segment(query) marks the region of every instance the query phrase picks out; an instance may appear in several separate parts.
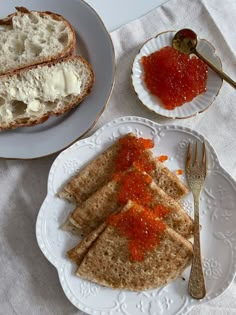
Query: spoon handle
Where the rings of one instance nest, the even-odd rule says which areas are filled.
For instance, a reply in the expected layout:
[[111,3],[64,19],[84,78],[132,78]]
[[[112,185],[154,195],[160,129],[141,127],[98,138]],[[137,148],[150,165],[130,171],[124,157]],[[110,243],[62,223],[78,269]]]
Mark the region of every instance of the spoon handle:
[[226,74],[221,70],[219,69],[209,61],[196,50],[194,50],[194,54],[201,59],[214,71],[224,80],[234,88],[236,88],[236,82],[234,81]]

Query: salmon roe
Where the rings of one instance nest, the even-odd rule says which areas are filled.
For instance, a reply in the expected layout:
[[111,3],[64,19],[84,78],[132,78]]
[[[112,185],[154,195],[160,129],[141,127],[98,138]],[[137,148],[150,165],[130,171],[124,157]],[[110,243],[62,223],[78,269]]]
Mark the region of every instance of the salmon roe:
[[157,219],[156,215],[152,212],[148,210],[137,205],[135,205],[126,211],[111,215],[107,220],[109,224],[117,228],[120,234],[124,235],[128,240],[129,244],[130,260],[135,261],[142,261],[146,252],[154,249],[160,242],[160,235],[164,232],[166,228],[166,224],[160,220]]
[[135,163],[136,167],[140,169],[149,173],[155,168],[154,164],[149,161],[146,157],[147,151],[146,153],[146,149],[150,149],[154,147],[154,142],[150,139],[139,138],[127,136],[123,138],[119,139],[120,147],[120,149],[117,157],[115,163],[115,171],[117,172],[121,172],[126,170],[130,167]]
[[170,110],[187,102],[189,102],[198,95],[206,91],[206,87],[208,72],[208,67],[203,61],[196,57],[187,55],[173,48],[168,46],[147,56],[141,57],[141,64],[143,65],[144,73],[143,79],[150,93],[160,98],[164,107],[165,108]]
[[120,182],[118,197],[118,202],[120,205],[124,205],[130,200],[138,204],[143,206],[153,212],[157,216],[161,218],[165,218],[170,211],[169,209],[160,204],[156,204],[155,192],[149,187],[152,182],[152,177],[147,174],[143,173],[137,169],[133,169],[123,174],[117,173],[116,180]]
[[168,160],[168,156],[166,155],[162,155],[158,157],[158,161],[162,162],[166,162],[164,161]]
[[182,175],[183,174],[183,170],[181,169],[179,169],[174,172],[178,175]]
[[160,204],[158,205],[157,205],[152,208],[152,212],[157,216],[162,219],[163,219],[167,216],[170,211],[168,208]]
[[[130,200],[134,202],[135,206],[125,212],[111,215],[107,220],[108,223],[118,228],[119,231],[128,238],[129,242],[130,260],[141,261],[144,257],[145,252],[152,249],[159,244],[159,235],[166,227],[165,223],[157,219],[157,217],[164,219],[169,212],[169,209],[160,204],[155,205],[156,201],[153,191],[150,187],[153,178],[149,175],[155,168],[155,163],[149,160],[146,149],[153,148],[154,144],[152,140],[127,136],[119,140],[120,148],[115,163],[115,172],[112,179],[119,182],[118,203],[123,206]],[[128,169],[133,166],[131,170]]]
[[153,194],[149,187],[150,183],[152,182],[152,178],[148,175],[141,172],[137,170],[133,170],[124,174],[120,179],[120,187],[119,191],[118,200],[119,204],[123,205],[125,204],[130,200],[131,200],[144,206],[149,206],[153,199]]

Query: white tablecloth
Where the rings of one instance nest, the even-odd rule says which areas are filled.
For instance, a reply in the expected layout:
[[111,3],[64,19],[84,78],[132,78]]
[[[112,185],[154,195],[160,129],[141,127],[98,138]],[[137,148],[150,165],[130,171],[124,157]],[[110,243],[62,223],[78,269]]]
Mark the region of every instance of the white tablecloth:
[[[142,106],[135,96],[130,83],[130,71],[133,58],[144,41],[157,33],[168,30],[177,30],[184,27],[192,28],[203,38],[207,38],[216,48],[217,53],[222,59],[224,70],[236,80],[236,42],[235,38],[236,1],[228,0],[221,1],[213,0],[170,0],[170,1],[141,18],[126,25],[111,34],[115,48],[117,68],[116,81],[110,102],[92,132],[113,118],[126,115],[142,116],[161,123],[179,124],[195,129],[203,134],[213,145],[224,168],[236,179],[236,101],[234,89],[225,82],[216,100],[205,113],[190,119],[178,121],[165,120],[155,115]],[[1,193],[0,198],[0,315],[7,315],[15,314],[24,315],[49,315],[84,314],[71,305],[64,295],[59,283],[56,270],[49,264],[40,251],[37,245],[35,235],[35,223],[38,211],[46,193],[48,171],[56,155],[32,161],[0,160]],[[228,290],[218,298],[204,305],[191,309],[190,314],[232,315],[236,313],[236,285],[235,280]]]

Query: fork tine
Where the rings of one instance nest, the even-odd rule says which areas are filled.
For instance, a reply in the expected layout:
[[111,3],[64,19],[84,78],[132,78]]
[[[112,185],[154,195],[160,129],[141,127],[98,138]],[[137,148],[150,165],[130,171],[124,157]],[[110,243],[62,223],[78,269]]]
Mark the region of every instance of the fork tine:
[[191,145],[192,144],[188,143],[187,156],[186,161],[186,165],[189,165],[191,160]]
[[205,177],[206,175],[206,151],[205,140],[203,143],[202,161],[202,165],[204,170]]
[[198,149],[197,151],[198,145],[196,140],[195,149],[194,163],[192,164],[196,164],[197,163],[198,153]]
[[203,142],[203,149],[202,158],[202,162],[205,166],[206,162],[206,153],[205,142]]

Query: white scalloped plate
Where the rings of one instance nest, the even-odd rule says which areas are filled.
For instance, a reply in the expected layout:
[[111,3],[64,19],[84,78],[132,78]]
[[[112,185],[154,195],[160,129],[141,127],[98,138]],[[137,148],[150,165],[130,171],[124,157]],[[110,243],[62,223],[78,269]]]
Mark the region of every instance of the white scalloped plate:
[[[135,91],[142,104],[152,111],[162,116],[172,118],[188,118],[204,111],[212,104],[219,92],[222,84],[222,80],[215,72],[210,69],[208,71],[208,75],[206,92],[196,97],[190,102],[184,104],[172,110],[168,110],[163,107],[161,102],[158,98],[151,94],[149,92],[145,84],[142,79],[143,73],[143,69],[140,60],[143,56],[147,56],[156,51],[157,51],[166,46],[171,46],[172,39],[176,31],[168,31],[159,34],[146,42],[142,47],[134,60],[132,70],[132,83]],[[215,53],[215,49],[209,42],[204,39],[198,39],[197,50],[216,66],[220,69],[222,69],[222,65],[219,57]]]
[[[203,261],[207,290],[207,296],[201,301],[191,299],[187,292],[189,269],[184,272],[183,276],[185,280],[181,278],[162,288],[138,293],[127,291],[113,290],[81,279],[75,275],[75,265],[65,258],[67,251],[79,242],[78,238],[59,229],[73,207],[63,200],[59,199],[56,195],[66,181],[77,171],[122,135],[132,132],[139,136],[152,138],[155,144],[154,153],[157,155],[166,154],[170,157],[166,164],[171,170],[184,169],[184,161],[186,149],[186,144],[190,141],[204,141],[203,137],[195,131],[182,127],[169,125],[163,126],[146,119],[137,117],[123,117],[112,121],[97,131],[93,136],[77,142],[60,154],[52,165],[49,175],[48,184],[48,194],[39,212],[36,227],[36,233],[38,244],[47,259],[56,267],[61,284],[67,298],[78,308],[85,312],[95,315],[144,315],[163,314],[168,315],[185,314],[194,306],[213,299],[222,293],[230,284],[235,274],[236,266],[236,184],[231,177],[220,165],[215,152],[211,145],[205,140],[207,146],[208,174],[203,192],[201,196],[200,209],[200,218],[202,226],[201,234]],[[193,216],[192,198],[190,193],[182,202],[184,209]]]

